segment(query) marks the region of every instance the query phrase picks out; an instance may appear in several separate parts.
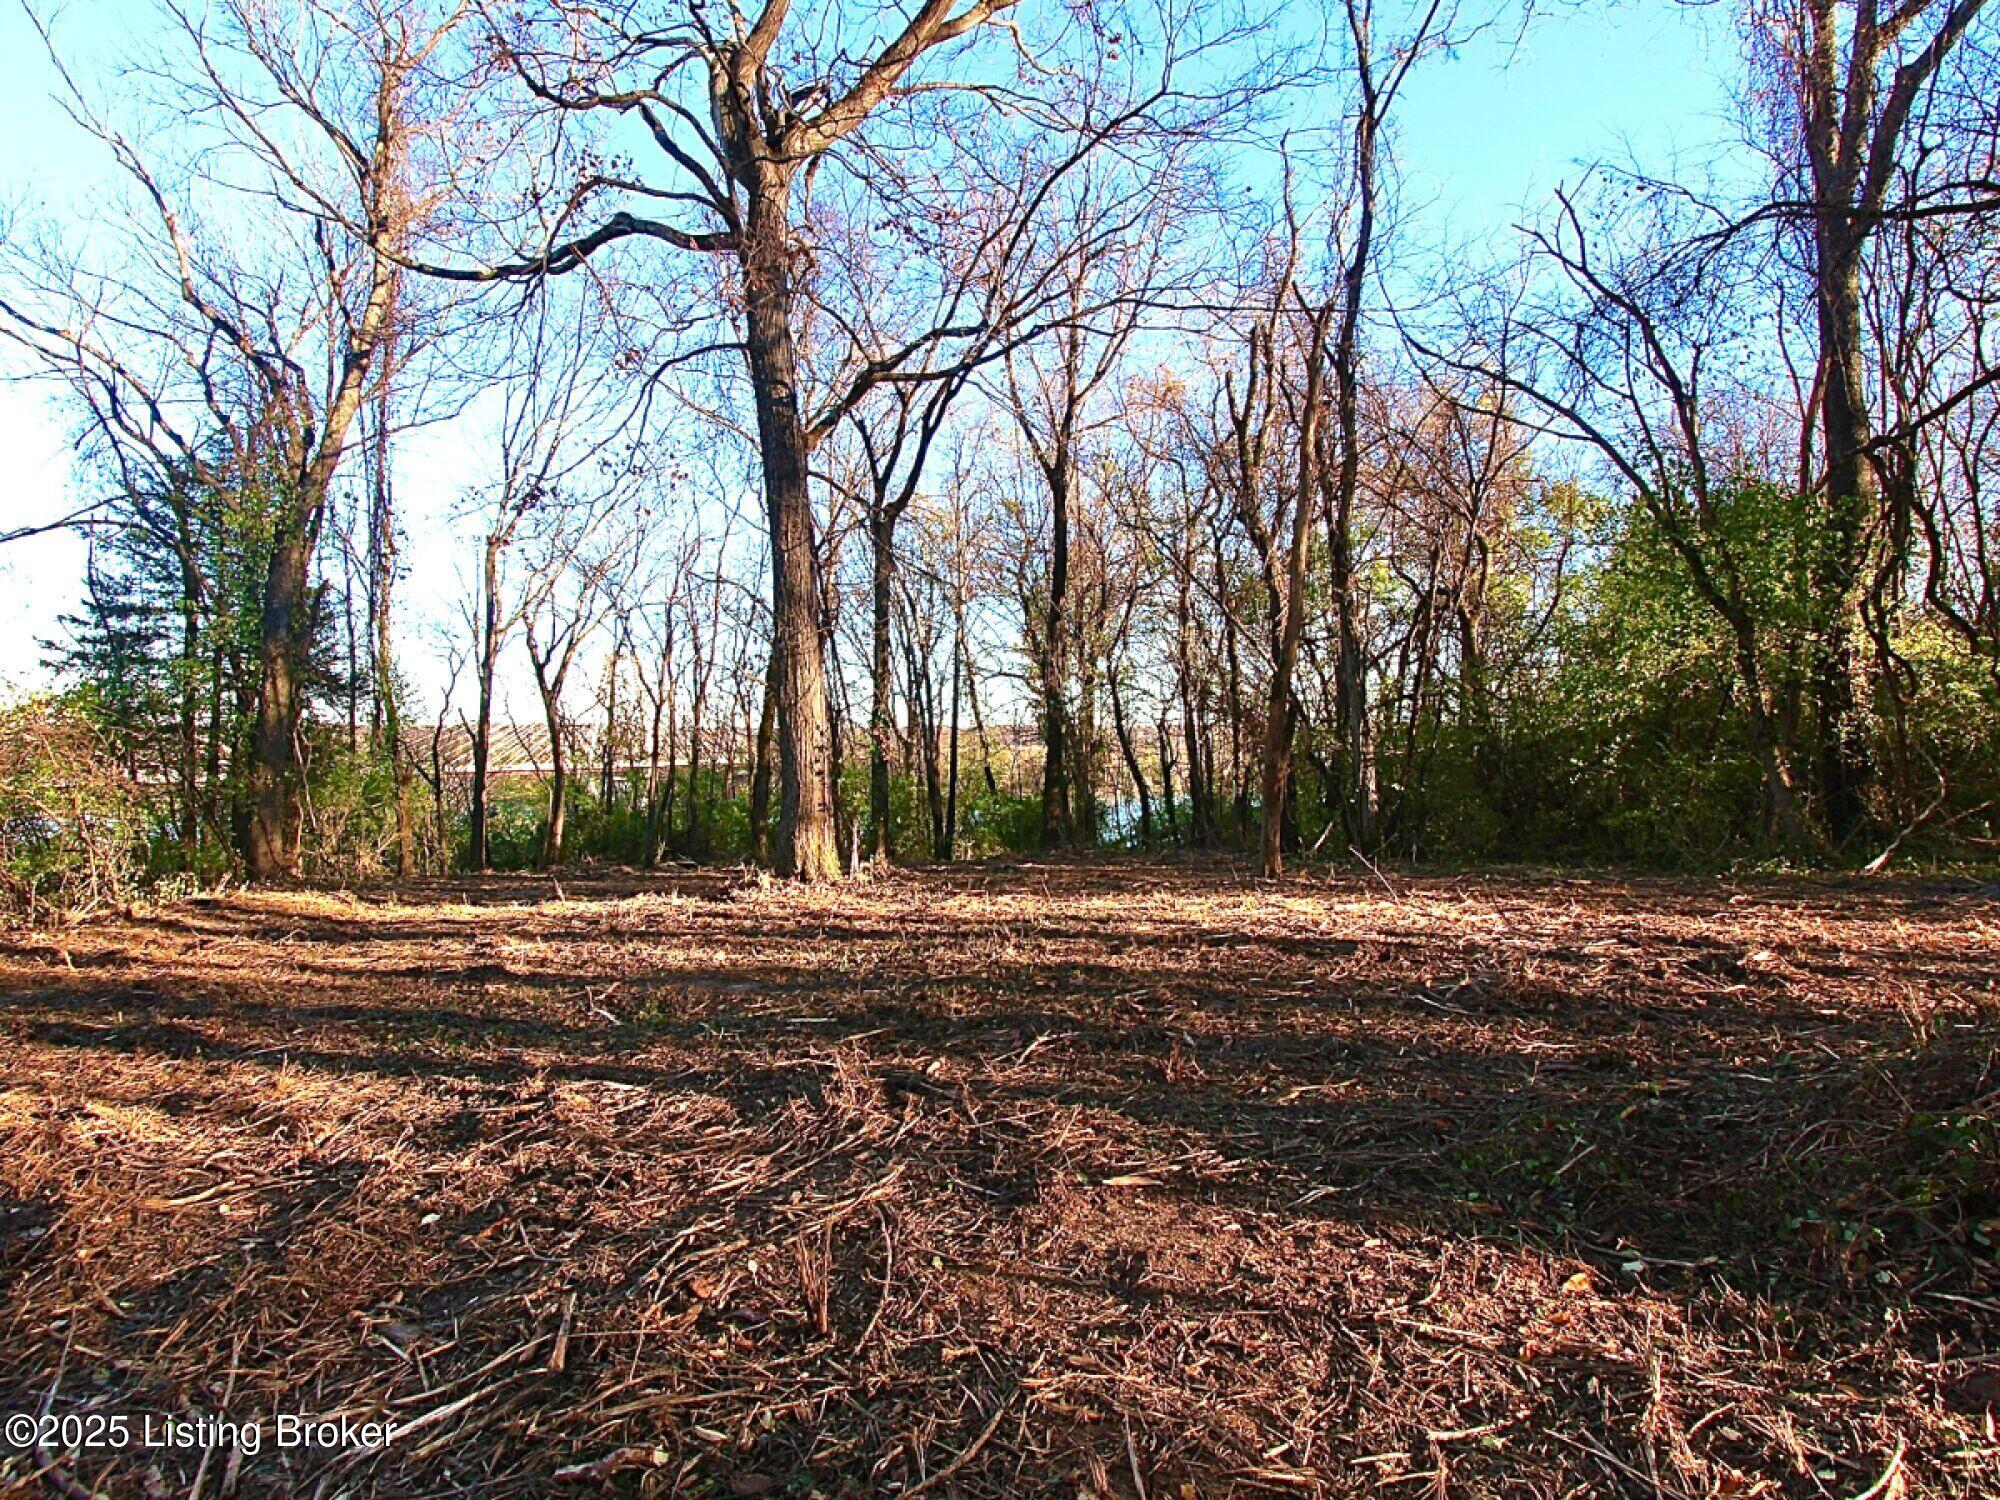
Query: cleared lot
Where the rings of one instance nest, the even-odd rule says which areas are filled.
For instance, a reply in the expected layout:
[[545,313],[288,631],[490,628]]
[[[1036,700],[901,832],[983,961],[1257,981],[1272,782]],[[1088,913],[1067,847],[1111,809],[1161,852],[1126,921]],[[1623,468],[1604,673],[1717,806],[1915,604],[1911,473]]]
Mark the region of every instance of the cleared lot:
[[341,1416],[396,1424],[386,1449],[0,1451],[0,1486],[73,1482],[117,1494],[305,1495],[784,1494],[1989,1495],[2000,1491],[2000,1167],[2000,915],[1990,897],[1944,886],[1508,878],[1256,881],[1220,863],[1017,864],[794,891],[726,875],[463,881],[346,896],[263,893],[151,909],[70,932],[0,939],[0,1407],[54,1412]]

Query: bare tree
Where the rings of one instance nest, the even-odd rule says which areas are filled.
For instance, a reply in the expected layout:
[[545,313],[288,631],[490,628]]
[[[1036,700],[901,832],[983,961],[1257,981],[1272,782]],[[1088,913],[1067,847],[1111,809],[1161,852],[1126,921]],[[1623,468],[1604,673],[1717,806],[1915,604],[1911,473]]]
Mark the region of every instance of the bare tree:
[[[210,490],[262,487],[271,498],[244,854],[253,879],[296,874],[306,661],[314,617],[310,577],[331,488],[392,336],[420,337],[399,261],[437,210],[428,179],[428,147],[452,127],[426,65],[464,15],[391,0],[320,0],[281,12],[243,0],[225,0],[201,18],[168,7],[164,56],[132,74],[158,105],[213,132],[211,172],[164,171],[70,82],[70,113],[106,146],[134,191],[133,255],[123,268],[49,275],[49,264],[12,268],[27,292],[0,302],[0,328],[67,383],[123,471],[137,458]],[[206,222],[200,203],[215,192],[260,218],[257,234],[230,237]]]
[[1885,8],[1869,0],[1758,0],[1748,6],[1753,60],[1766,80],[1770,149],[1781,175],[1771,213],[1802,223],[1809,237],[1811,289],[1819,342],[1812,395],[1819,421],[1825,545],[1816,564],[1813,687],[1818,719],[1814,778],[1827,823],[1836,840],[1845,840],[1863,820],[1870,771],[1867,737],[1856,712],[1854,642],[1871,539],[1879,534],[1882,506],[1869,352],[1864,326],[1864,273],[1872,239],[1891,217],[1973,211],[1992,202],[1984,171],[1913,201],[1896,201],[1897,168],[1913,154],[1912,122],[1923,115],[1926,94],[1985,8],[1985,0],[1910,0]]
[[[820,165],[876,115],[938,83],[915,75],[920,61],[992,29],[1014,0],[923,0],[907,17],[888,13],[886,26],[844,13],[831,29],[792,24],[790,0],[768,0],[756,16],[718,30],[701,7],[674,8],[658,20],[553,0],[511,18],[500,45],[535,98],[565,116],[602,112],[637,120],[657,147],[660,183],[628,183],[611,174],[587,170],[555,220],[568,225],[602,198],[628,191],[648,212],[619,209],[582,234],[543,238],[530,255],[472,270],[428,264],[439,275],[482,280],[568,272],[611,244],[638,239],[727,260],[737,285],[738,332],[754,403],[770,542],[781,798],[777,862],[782,872],[817,881],[840,873],[832,776],[833,745],[819,624],[822,594],[807,471],[811,447],[831,424],[809,421],[801,401],[799,263],[811,232],[801,213]],[[692,213],[692,225],[654,216],[664,203]],[[874,384],[887,370],[864,370],[855,387]]]
[[500,390],[498,474],[471,502],[481,519],[479,556],[470,620],[477,711],[471,728],[470,863],[475,871],[489,868],[489,777],[497,678],[504,647],[531,600],[511,586],[506,560],[524,535],[543,541],[590,536],[605,509],[618,499],[616,486],[636,482],[643,472],[640,446],[633,432],[643,414],[622,379],[596,299],[578,289],[538,288],[512,310],[489,357],[497,367]]
[[[1565,191],[1553,224],[1531,232],[1532,263],[1553,272],[1557,289],[1538,302],[1515,294],[1471,353],[1452,356],[1413,340],[1427,356],[1528,400],[1556,430],[1590,446],[1634,492],[1685,568],[1697,594],[1727,627],[1743,706],[1772,824],[1794,845],[1810,842],[1799,804],[1790,733],[1772,681],[1766,633],[1747,564],[1723,519],[1734,485],[1747,469],[1742,408],[1758,399],[1725,356],[1740,339],[1723,262],[1708,251],[1690,252],[1685,216],[1698,211],[1678,201],[1645,202],[1621,214],[1586,215]],[[1630,231],[1631,244],[1609,242],[1613,230]]]
[[615,575],[622,547],[597,545],[591,517],[580,527],[554,527],[537,541],[538,558],[527,589],[523,611],[524,636],[543,709],[550,754],[550,773],[543,853],[544,864],[554,868],[563,861],[570,769],[569,745],[571,727],[564,709],[564,691],[580,649],[608,612],[619,588]]
[[1165,278],[1173,237],[1168,229],[1181,205],[1160,177],[1134,178],[1091,165],[1063,186],[1060,210],[1042,231],[1036,250],[1048,268],[1042,273],[1058,289],[1067,313],[1044,341],[1007,351],[996,397],[1010,417],[1045,488],[1048,506],[1047,565],[1035,588],[1028,634],[1035,672],[1043,751],[1041,838],[1045,848],[1073,846],[1084,832],[1077,826],[1068,663],[1073,649],[1071,613],[1072,520],[1083,476],[1084,450],[1093,430],[1111,414],[1103,399],[1147,313],[1172,294]]
[[392,631],[394,590],[398,567],[398,537],[393,494],[391,446],[392,416],[392,377],[396,363],[393,338],[386,344],[374,398],[365,416],[366,436],[368,612],[371,623],[373,699],[370,727],[379,753],[388,759],[393,786],[398,878],[410,879],[416,870],[416,839],[411,802],[413,773],[407,746],[403,743],[402,692],[397,673]]

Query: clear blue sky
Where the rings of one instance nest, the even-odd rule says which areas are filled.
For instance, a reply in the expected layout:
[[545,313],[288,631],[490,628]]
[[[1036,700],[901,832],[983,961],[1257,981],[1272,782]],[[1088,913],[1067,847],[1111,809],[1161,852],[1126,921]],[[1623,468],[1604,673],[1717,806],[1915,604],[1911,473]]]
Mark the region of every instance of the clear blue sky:
[[[1409,202],[1423,214],[1416,231],[1427,241],[1463,242],[1502,234],[1580,162],[1628,153],[1656,161],[1675,151],[1724,146],[1732,139],[1731,100],[1736,45],[1718,8],[1602,0],[1549,12],[1516,50],[1509,38],[1489,37],[1451,58],[1434,59],[1412,79],[1398,112],[1398,152]],[[43,203],[87,215],[92,182],[104,176],[103,160],[51,99],[53,78],[34,33],[15,0],[0,0],[0,136],[10,147],[0,159],[0,205]],[[38,641],[56,632],[56,616],[75,605],[85,549],[76,538],[59,536],[0,547],[0,689],[42,682]],[[61,513],[72,492],[64,430],[35,390],[0,384],[0,530]],[[421,546],[426,537],[449,538],[443,518],[466,482],[443,458],[454,450],[448,434],[437,434],[406,458],[400,481],[414,574],[403,595],[415,615],[441,612],[456,586],[450,546]],[[72,54],[122,51],[149,11],[145,0],[71,0],[59,13],[58,37]]]
[[1728,140],[1735,126],[1729,117],[1738,54],[1726,7],[1694,7],[1651,0],[1587,0],[1573,8],[1549,8],[1516,49],[1511,36],[1491,35],[1454,58],[1435,60],[1413,75],[1397,112],[1395,129],[1409,197],[1431,218],[1470,232],[1510,227],[1523,203],[1531,205],[1583,163],[1633,152],[1647,159]]

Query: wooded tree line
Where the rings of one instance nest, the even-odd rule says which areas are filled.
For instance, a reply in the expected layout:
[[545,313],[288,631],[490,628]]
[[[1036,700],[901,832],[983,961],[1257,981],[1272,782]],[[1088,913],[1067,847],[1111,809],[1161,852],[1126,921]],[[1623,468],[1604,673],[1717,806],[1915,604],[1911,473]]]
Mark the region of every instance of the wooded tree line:
[[[2000,518],[1983,482],[1995,463],[1996,33],[1982,0],[1742,0],[1737,19],[1751,104],[1728,162],[1580,167],[1508,244],[1448,245],[1399,190],[1395,144],[1411,81],[1458,49],[1581,20],[1495,0],[1343,0],[1301,5],[923,0],[818,7],[423,0],[218,0],[200,12],[170,7],[114,90],[63,70],[67,106],[119,173],[125,196],[84,218],[17,214],[0,238],[0,333],[74,423],[91,555],[85,608],[51,635],[65,698],[150,806],[154,862],[270,878],[604,858],[751,857],[810,880],[868,861],[1105,842],[1254,847],[1269,874],[1303,853],[1437,859],[1601,856],[1696,864],[1752,853],[1877,864],[1900,850],[1989,858],[2000,819]],[[415,452],[451,432],[454,491],[418,522],[403,506]],[[458,612],[412,630],[398,588],[457,569]],[[509,671],[533,682],[533,733],[509,722]]]

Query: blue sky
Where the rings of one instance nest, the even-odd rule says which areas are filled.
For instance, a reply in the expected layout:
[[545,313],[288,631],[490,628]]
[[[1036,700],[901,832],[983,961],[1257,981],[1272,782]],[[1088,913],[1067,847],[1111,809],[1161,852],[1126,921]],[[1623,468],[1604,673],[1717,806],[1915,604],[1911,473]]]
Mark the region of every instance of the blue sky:
[[1396,114],[1397,149],[1409,194],[1429,219],[1469,230],[1509,228],[1523,204],[1533,204],[1584,161],[1623,156],[1628,148],[1645,159],[1728,140],[1736,43],[1720,7],[1661,3],[1657,0],[1587,1],[1578,7],[1548,10],[1516,49],[1510,36],[1491,36],[1454,58],[1434,60],[1413,75]]
[[[1509,38],[1491,35],[1452,57],[1432,59],[1413,77],[1397,112],[1397,148],[1408,204],[1421,215],[1413,230],[1426,243],[1465,243],[1500,237],[1581,162],[1633,154],[1645,161],[1731,142],[1735,43],[1716,7],[1600,0],[1549,12],[1516,49]],[[0,163],[0,204],[41,203],[84,217],[105,163],[50,97],[54,79],[35,34],[17,4],[0,4],[0,139],[10,144]],[[0,547],[0,691],[42,683],[39,640],[55,632],[57,616],[75,605],[85,549],[76,537],[55,536]],[[60,514],[73,492],[63,427],[34,388],[0,383],[0,530]],[[445,611],[456,587],[456,564],[448,539],[447,515],[469,477],[453,469],[451,436],[440,433],[406,455],[399,483],[413,572],[402,594],[416,624]],[[58,36],[73,54],[121,50],[148,12],[145,0],[69,0],[59,15]],[[423,663],[409,661],[421,686]]]

